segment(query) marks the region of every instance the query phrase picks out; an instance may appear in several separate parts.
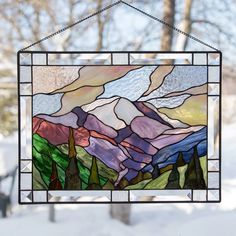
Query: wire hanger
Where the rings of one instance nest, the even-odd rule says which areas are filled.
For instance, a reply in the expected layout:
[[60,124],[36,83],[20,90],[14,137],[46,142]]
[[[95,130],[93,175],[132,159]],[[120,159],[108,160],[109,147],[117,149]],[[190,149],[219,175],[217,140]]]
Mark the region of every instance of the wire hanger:
[[220,50],[203,41],[196,37],[181,30],[177,28],[173,25],[169,24],[166,22],[160,19],[159,18],[145,12],[140,9],[133,6],[122,0],[120,0],[116,2],[105,7],[98,11],[94,12],[94,13],[67,26],[47,36],[42,38],[39,40],[20,50],[20,51],[24,51],[32,47],[57,35],[91,18],[105,11],[110,9],[119,4],[123,4],[131,8],[148,17],[170,28],[171,28],[177,32],[199,43],[216,51],[218,51]]

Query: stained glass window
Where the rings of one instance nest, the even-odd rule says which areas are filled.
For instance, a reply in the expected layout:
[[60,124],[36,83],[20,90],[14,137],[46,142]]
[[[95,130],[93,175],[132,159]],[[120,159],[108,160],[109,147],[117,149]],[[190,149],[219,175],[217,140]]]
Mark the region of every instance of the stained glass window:
[[20,161],[19,202],[23,204],[46,203],[69,203],[95,202],[99,203],[125,202],[129,203],[150,202],[220,202],[220,139],[221,127],[220,123],[221,101],[221,54],[217,52],[180,52],[176,53],[154,52],[122,52],[84,53],[74,52],[19,52],[18,58],[19,124],[20,129],[19,150]]

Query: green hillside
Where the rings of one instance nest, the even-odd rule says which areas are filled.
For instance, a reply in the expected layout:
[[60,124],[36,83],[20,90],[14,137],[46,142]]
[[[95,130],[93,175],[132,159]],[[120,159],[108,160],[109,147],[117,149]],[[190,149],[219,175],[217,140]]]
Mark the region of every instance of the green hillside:
[[[59,149],[37,134],[33,134],[33,162],[34,166],[38,171],[34,176],[34,189],[45,189],[45,185],[49,186],[51,173],[52,159],[56,163],[58,174],[59,179],[63,188],[65,181],[65,171],[68,165],[69,161],[68,156]],[[82,189],[86,189],[88,187],[88,183],[90,174],[90,170],[78,159],[78,167],[80,171],[80,177],[82,181]],[[108,179],[100,175],[99,176],[100,182],[102,186],[105,185]]]

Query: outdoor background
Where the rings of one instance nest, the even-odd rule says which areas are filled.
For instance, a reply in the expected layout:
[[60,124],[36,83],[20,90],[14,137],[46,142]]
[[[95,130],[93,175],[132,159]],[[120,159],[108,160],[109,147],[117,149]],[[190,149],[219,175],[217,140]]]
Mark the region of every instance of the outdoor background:
[[[199,38],[223,52],[223,143],[222,166],[222,202],[218,204],[150,204],[132,205],[130,217],[128,207],[124,208],[126,216],[121,218],[126,223],[110,218],[110,205],[65,205],[55,206],[55,211],[47,206],[18,206],[17,201],[17,180],[14,186],[11,214],[6,219],[0,218],[0,236],[47,235],[99,235],[103,236],[126,235],[160,235],[164,236],[175,235],[179,236],[192,235],[202,235],[229,236],[234,235],[236,215],[236,174],[235,170],[236,162],[236,76],[235,72],[236,36],[235,24],[236,6],[236,0],[129,0],[125,1]],[[45,1],[33,0],[0,0],[0,176],[10,172],[17,164],[18,153],[17,138],[17,131],[16,52],[41,38],[58,30],[117,1],[107,0],[49,0]],[[157,51],[162,50],[212,50],[137,12],[124,4],[120,4],[40,44],[36,45],[28,50],[99,50],[134,50],[138,51],[147,50]],[[11,180],[8,178],[0,184],[0,192],[9,193]],[[121,208],[115,208],[115,215],[119,217]],[[51,212],[51,219],[55,223],[49,222],[49,212]],[[55,213],[55,219],[52,214]]]

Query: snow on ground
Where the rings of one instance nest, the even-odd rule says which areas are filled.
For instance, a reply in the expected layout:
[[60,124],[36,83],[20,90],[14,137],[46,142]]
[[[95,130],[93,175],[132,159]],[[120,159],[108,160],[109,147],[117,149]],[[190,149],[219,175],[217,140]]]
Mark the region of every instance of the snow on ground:
[[[132,205],[131,226],[127,226],[109,217],[108,205],[56,205],[56,223],[50,223],[48,220],[48,206],[14,206],[13,213],[8,219],[0,219],[0,236],[18,236],[29,235],[40,236],[49,234],[60,236],[66,235],[71,236],[85,235],[92,236],[115,236],[122,235],[137,236],[146,235],[179,236],[206,236],[210,235],[219,236],[231,236],[235,234],[236,210],[236,173],[235,169],[236,163],[236,146],[234,143],[236,139],[236,123],[223,126],[223,151],[222,174],[222,203],[218,204],[148,204]],[[13,160],[9,161],[13,156],[11,155],[7,157],[8,164],[14,164]],[[0,171],[3,164],[0,159]]]
[[[18,165],[18,150],[17,137],[17,133],[15,133],[15,134],[11,136],[6,138],[2,137],[0,137],[0,175],[4,175],[10,171],[15,167]],[[0,185],[0,190],[5,191],[3,192],[7,193],[10,191],[11,179],[9,178],[3,181]],[[16,179],[14,186],[13,195],[13,202],[16,203],[17,201],[17,188],[18,184]]]
[[133,205],[131,226],[127,226],[115,220],[111,220],[108,214],[108,206],[101,205],[97,206],[93,205],[73,206],[65,206],[57,207],[57,219],[56,223],[48,223],[48,216],[47,207],[32,207],[25,209],[18,209],[18,212],[10,218],[0,220],[0,235],[6,235],[16,236],[31,235],[38,236],[50,234],[60,236],[67,235],[74,236],[78,235],[101,236],[114,236],[127,235],[131,236],[156,235],[169,236],[176,235],[185,236],[189,235],[194,236],[201,235],[230,236],[234,235],[234,227],[236,211],[222,211],[212,206],[207,207],[191,206],[191,212],[188,212],[189,205],[182,205],[181,208],[176,204],[163,205]]

